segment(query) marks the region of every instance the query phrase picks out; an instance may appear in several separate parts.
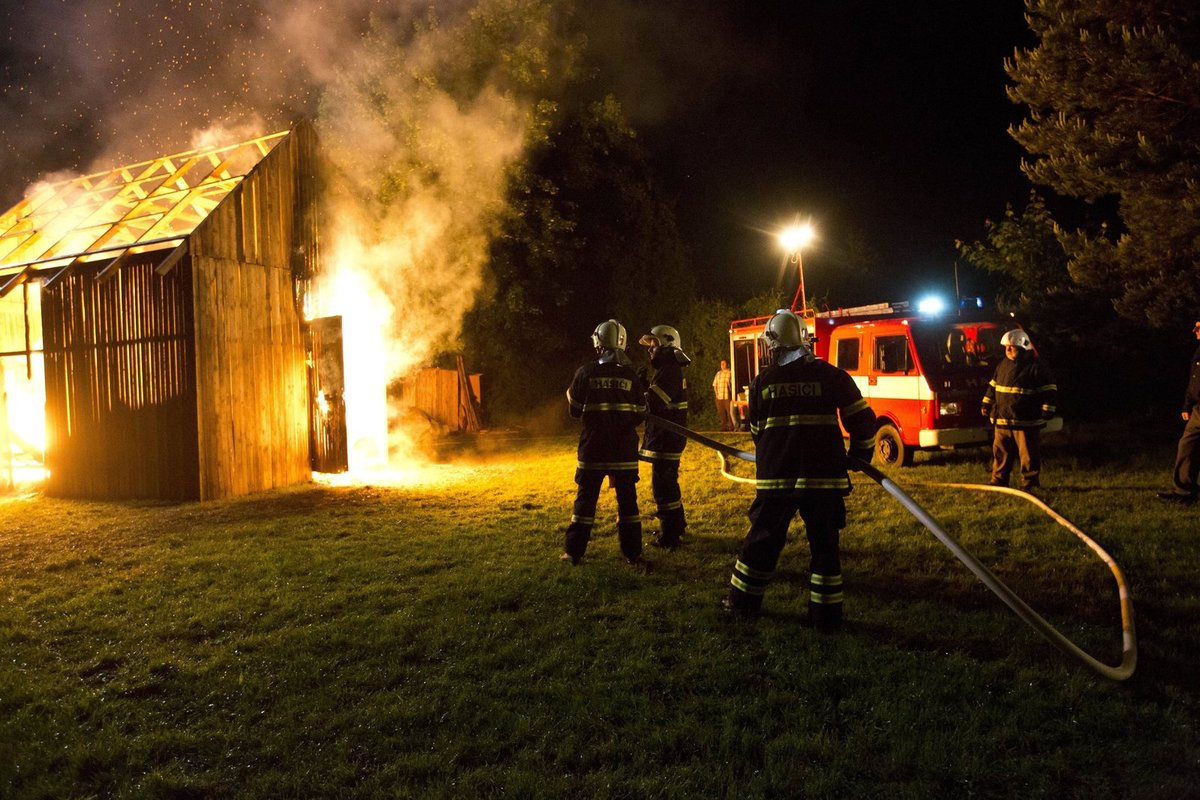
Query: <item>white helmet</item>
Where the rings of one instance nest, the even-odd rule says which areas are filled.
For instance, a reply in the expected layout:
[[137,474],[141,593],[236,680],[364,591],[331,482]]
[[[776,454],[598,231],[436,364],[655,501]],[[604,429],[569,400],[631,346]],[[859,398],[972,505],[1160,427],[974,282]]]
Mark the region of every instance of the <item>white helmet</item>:
[[616,320],[610,319],[597,325],[592,334],[593,347],[598,351],[607,350],[624,350],[626,345],[626,329]]
[[788,309],[779,309],[766,324],[763,335],[767,340],[768,349],[773,350],[779,348],[789,349],[809,346],[809,336],[807,330],[795,313]]
[[1025,331],[1018,329],[1014,329],[1006,332],[1001,339],[1001,345],[1006,347],[1012,345],[1027,351],[1032,350],[1032,343],[1029,336]]
[[657,346],[662,347],[673,346],[682,350],[682,345],[679,333],[675,328],[665,325],[657,325],[652,327],[649,333],[642,336],[639,340],[639,344],[646,347]]

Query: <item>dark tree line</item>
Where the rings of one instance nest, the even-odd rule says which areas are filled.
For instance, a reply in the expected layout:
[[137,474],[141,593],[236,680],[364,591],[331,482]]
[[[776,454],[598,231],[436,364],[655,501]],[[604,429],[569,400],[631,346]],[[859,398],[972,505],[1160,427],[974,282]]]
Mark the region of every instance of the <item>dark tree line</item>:
[[1011,100],[1028,108],[1027,118],[1010,132],[1029,154],[1022,168],[1030,180],[1050,193],[1033,195],[1023,210],[1008,209],[1003,219],[989,223],[986,241],[960,246],[967,260],[1001,278],[1000,306],[1024,319],[1064,378],[1064,400],[1082,415],[1176,404],[1175,385],[1182,382],[1191,324],[1200,312],[1200,10],[1188,0],[1026,0],[1027,21],[1038,42],[1006,62]]

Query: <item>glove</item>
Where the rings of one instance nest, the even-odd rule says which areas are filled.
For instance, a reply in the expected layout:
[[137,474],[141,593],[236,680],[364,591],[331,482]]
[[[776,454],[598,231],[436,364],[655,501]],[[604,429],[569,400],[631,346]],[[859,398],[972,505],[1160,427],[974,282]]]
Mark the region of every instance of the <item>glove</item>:
[[989,417],[989,409],[986,407],[981,407],[980,412],[981,416],[986,417],[984,418]]

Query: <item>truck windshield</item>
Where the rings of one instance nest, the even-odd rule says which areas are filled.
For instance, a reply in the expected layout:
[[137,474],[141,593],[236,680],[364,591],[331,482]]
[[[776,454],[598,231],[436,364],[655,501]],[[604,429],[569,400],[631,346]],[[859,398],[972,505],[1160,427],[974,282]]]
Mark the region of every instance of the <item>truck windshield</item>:
[[1007,322],[983,322],[915,321],[910,325],[918,356],[925,372],[942,373],[989,371],[1004,357],[1004,348],[1000,346],[1000,339],[1004,332],[1016,326]]

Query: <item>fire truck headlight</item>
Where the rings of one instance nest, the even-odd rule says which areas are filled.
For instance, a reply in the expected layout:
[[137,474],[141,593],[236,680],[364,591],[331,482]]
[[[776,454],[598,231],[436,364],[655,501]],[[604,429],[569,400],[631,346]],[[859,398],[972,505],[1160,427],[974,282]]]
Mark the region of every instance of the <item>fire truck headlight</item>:
[[956,416],[961,414],[961,407],[959,402],[939,402],[938,411],[939,409],[939,416]]

